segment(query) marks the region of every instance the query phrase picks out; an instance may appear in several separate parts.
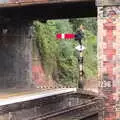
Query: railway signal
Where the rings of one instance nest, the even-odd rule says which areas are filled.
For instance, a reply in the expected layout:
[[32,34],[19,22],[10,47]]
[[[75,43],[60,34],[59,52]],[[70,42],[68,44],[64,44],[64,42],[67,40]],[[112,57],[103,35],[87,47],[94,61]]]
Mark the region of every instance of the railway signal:
[[58,34],[56,34],[56,38],[59,39],[74,39],[75,37],[75,35],[74,34],[66,33],[68,34],[61,33],[63,34],[60,33]]
[[79,42],[79,46],[75,47],[76,50],[79,51],[78,64],[79,62],[79,77],[78,84],[78,88],[82,88],[83,90],[83,81],[84,83],[83,78],[84,74],[83,65],[83,51],[85,48],[82,44],[82,39],[84,38],[84,34],[82,28],[78,29],[80,30],[77,30],[76,34],[70,34],[72,33],[64,34],[63,33],[61,34],[62,33],[56,34],[56,38],[59,39],[66,39],[66,40],[70,39],[74,39]]
[[85,48],[82,44],[81,46],[79,45],[75,47],[76,50],[80,52],[80,51],[84,51],[85,49]]

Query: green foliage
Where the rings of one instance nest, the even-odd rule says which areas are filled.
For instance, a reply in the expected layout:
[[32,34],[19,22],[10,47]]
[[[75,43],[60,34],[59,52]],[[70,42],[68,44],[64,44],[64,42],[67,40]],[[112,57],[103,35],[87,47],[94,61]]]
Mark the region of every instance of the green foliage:
[[52,74],[56,68],[56,61],[57,49],[58,47],[54,36],[50,29],[51,28],[47,25],[49,24],[45,24],[37,21],[34,23],[35,27],[35,32],[37,47],[39,48],[40,58],[41,56],[41,61],[44,67],[46,72],[48,73],[46,74]]
[[69,20],[70,22],[73,26],[73,31],[77,31],[75,30],[80,27],[81,23],[85,28],[85,29],[89,31],[95,35],[96,35],[97,29],[97,22],[96,18],[74,18]]
[[69,22],[69,20],[57,20],[55,21],[56,23],[56,27],[57,31],[55,32],[60,33],[72,33],[73,31],[72,26]]
[[47,23],[42,23],[37,21],[34,23],[35,29],[35,33],[37,46],[39,50],[40,58],[41,56],[41,61],[45,69],[46,73],[52,76],[56,76],[53,79],[57,80],[60,83],[66,85],[73,85],[75,86],[79,77],[79,68],[75,47],[79,44],[74,40],[56,40],[55,35],[56,37],[56,33],[72,33],[76,31],[76,30],[79,26],[81,24],[85,25],[86,28],[85,33],[85,39],[84,44],[86,48],[85,52],[84,53],[84,68],[86,76],[86,78],[92,77],[96,75],[97,71],[97,62],[96,53],[97,53],[96,38],[95,33],[96,35],[96,23],[95,19],[73,19],[69,20],[55,20],[47,21]]
[[[65,85],[76,85],[76,81],[77,81],[79,76],[77,75],[79,75],[78,70],[79,70],[78,67],[77,59],[74,53],[75,52],[74,45],[75,47],[75,42],[73,40],[65,41],[67,40],[62,40],[58,42],[59,55],[57,61],[58,59],[58,69],[59,79],[60,83],[61,83]],[[56,23],[56,29],[57,29],[56,33],[73,33],[72,26],[69,22],[69,20],[57,20],[55,21]]]
[[97,43],[96,39],[97,29],[97,23],[96,18],[73,18],[75,19],[71,19],[69,20],[72,25],[73,29],[73,31],[76,31],[78,27],[79,28],[81,24],[85,27],[85,37],[84,41],[85,40],[83,44],[85,45],[86,49],[84,53],[84,69],[86,77],[87,78],[96,77],[97,73]]
[[96,77],[97,73],[97,45],[96,36],[91,33],[90,31],[86,31],[85,34],[86,35],[85,38],[84,44],[86,47],[86,49],[84,53],[84,67],[85,73],[87,77],[87,78],[91,78]]
[[78,66],[77,59],[75,55],[74,54],[75,50],[73,46],[72,41],[63,41],[59,43],[59,61],[58,65],[59,71],[59,78],[62,84],[75,84],[78,79],[79,75],[78,77],[79,74],[78,69],[79,71]]

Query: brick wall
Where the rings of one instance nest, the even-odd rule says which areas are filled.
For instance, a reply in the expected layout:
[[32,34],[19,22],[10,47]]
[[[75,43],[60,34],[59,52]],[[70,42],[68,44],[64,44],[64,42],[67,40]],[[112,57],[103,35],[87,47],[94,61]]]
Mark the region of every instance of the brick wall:
[[120,111],[118,109],[117,104],[120,100],[118,98],[119,94],[120,82],[120,54],[120,31],[120,21],[119,23],[120,17],[120,11],[119,6],[114,6],[110,7],[98,7],[98,67],[99,75],[98,73],[99,81],[99,89],[101,94],[106,96],[105,103],[105,120],[116,120]]

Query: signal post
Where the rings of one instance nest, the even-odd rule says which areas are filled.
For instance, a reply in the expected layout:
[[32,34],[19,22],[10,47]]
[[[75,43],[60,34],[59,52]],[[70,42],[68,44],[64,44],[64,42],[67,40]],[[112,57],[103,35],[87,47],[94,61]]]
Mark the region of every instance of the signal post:
[[83,50],[85,49],[83,45],[82,47],[82,40],[84,37],[84,35],[82,27],[76,32],[78,33],[74,34],[61,34],[61,33],[56,35],[56,38],[59,39],[74,39],[79,42],[79,45],[76,47],[75,48],[79,53],[78,61],[79,65],[79,81],[78,79],[77,84],[78,86],[76,87],[81,88],[83,89],[84,85],[82,84],[84,83],[83,78],[84,71],[83,70]]

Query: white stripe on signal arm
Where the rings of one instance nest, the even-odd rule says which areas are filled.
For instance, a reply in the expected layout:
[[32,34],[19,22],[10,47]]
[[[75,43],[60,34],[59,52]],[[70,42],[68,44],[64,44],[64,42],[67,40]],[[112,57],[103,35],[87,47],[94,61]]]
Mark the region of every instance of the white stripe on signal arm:
[[61,34],[61,38],[64,39],[65,38],[65,34]]

